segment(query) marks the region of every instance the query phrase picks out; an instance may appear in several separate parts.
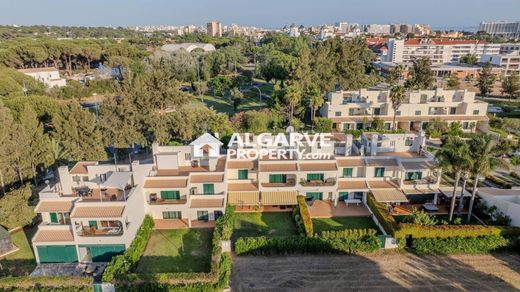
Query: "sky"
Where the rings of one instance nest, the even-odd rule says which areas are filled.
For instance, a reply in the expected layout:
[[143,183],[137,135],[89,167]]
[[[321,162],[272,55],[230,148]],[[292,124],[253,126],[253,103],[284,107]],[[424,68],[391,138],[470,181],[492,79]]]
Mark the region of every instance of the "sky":
[[433,28],[466,27],[475,27],[482,21],[511,20],[520,20],[520,0],[337,0],[166,0],[0,0],[0,24],[31,25],[35,24],[79,26],[126,26],[167,24],[176,25],[184,25],[189,24],[202,25],[215,18],[225,25],[233,23],[240,25],[273,28],[295,23],[307,26],[312,25],[333,24],[339,21],[354,22],[363,24],[376,23],[429,23]]

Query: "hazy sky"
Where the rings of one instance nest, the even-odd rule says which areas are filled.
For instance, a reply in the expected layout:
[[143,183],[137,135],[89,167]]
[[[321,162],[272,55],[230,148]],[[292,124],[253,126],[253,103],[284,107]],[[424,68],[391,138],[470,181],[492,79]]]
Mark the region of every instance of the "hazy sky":
[[118,26],[164,24],[182,25],[187,24],[202,24],[213,19],[218,19],[224,24],[236,23],[240,25],[271,27],[277,27],[293,23],[308,25],[332,24],[338,21],[365,23],[389,23],[393,22],[416,23],[428,23],[435,27],[477,26],[481,21],[502,20],[520,20],[520,0],[345,0],[175,0],[0,0],[0,24],[33,24],[98,26]]

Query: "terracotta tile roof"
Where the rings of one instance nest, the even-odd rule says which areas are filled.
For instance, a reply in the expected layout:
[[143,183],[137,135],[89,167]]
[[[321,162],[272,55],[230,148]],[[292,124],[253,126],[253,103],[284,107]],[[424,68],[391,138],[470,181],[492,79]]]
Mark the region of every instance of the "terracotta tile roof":
[[296,163],[286,163],[282,164],[260,164],[260,171],[266,172],[273,171],[297,171],[297,167]]
[[365,181],[352,181],[348,180],[350,181],[338,181],[338,189],[351,190],[355,190],[368,189],[367,185]]
[[260,201],[260,193],[257,191],[253,191],[245,192],[239,191],[241,192],[228,192],[228,203],[234,205],[258,205]]
[[300,163],[298,168],[302,171],[333,171],[337,170],[336,164],[334,163]]
[[187,183],[187,179],[147,179],[144,184],[144,188],[182,188],[186,187]]
[[32,241],[35,242],[65,242],[74,241],[74,237],[71,229],[65,229],[61,230],[39,230]]
[[193,183],[199,183],[214,182],[218,183],[219,182],[223,182],[224,175],[222,174],[206,174],[202,175],[194,175],[190,177],[190,182]]
[[101,218],[118,217],[122,216],[124,210],[124,206],[76,206],[73,211],[71,215],[72,218]]
[[192,199],[191,201],[190,208],[220,208],[224,206],[224,199]]
[[88,174],[87,166],[90,166],[97,165],[97,162],[78,162],[70,171],[69,173],[72,174]]
[[396,160],[394,159],[367,159],[367,162],[368,166],[377,167],[394,167],[398,166],[398,164]]
[[246,183],[228,183],[228,191],[258,191],[258,185],[253,183],[248,182]]
[[258,165],[258,162],[256,161],[229,161],[227,166],[229,170],[230,169],[248,169],[253,170],[251,169],[256,169]]
[[365,160],[361,158],[357,158],[355,159],[338,159],[337,162],[338,166],[341,167],[358,167],[365,166]]
[[373,180],[375,181],[369,181],[367,182],[370,189],[392,189],[400,187],[394,182],[392,181],[377,180]]
[[38,205],[36,206],[35,211],[36,213],[49,212],[70,212],[74,203],[71,201],[40,201]]

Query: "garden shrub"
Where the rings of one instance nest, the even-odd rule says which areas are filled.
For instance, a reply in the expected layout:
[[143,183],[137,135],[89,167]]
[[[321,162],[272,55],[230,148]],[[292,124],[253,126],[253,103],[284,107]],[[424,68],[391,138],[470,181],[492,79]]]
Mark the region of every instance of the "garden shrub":
[[146,247],[154,226],[154,222],[151,216],[146,215],[129,248],[121,255],[114,256],[103,272],[103,282],[110,282],[119,276],[130,272],[138,262]]
[[306,236],[311,237],[314,235],[313,223],[307,205],[305,196],[301,196],[297,196],[297,201],[298,205],[293,212],[293,217],[297,226],[299,233]]
[[5,277],[0,279],[0,291],[92,291],[92,278],[86,277],[58,276],[54,277],[50,276],[40,277],[34,277],[25,276],[21,277]]
[[500,236],[502,232],[501,229],[493,226],[469,225],[440,225],[430,226],[413,224],[401,223],[398,230],[393,233],[396,238],[403,238],[409,235],[413,238],[437,238],[460,237],[496,236]]
[[512,184],[501,179],[501,178],[491,175],[489,175],[485,178],[491,181],[496,184],[505,189],[510,189],[512,188]]
[[462,237],[436,238],[413,238],[413,250],[419,253],[430,254],[441,254],[464,253],[486,253],[506,248],[511,244],[511,240],[501,236],[494,236]]
[[395,230],[398,228],[398,224],[395,220],[393,216],[390,214],[385,205],[381,203],[376,201],[373,194],[369,193],[367,197],[367,203],[370,208],[380,223],[387,233],[393,235]]

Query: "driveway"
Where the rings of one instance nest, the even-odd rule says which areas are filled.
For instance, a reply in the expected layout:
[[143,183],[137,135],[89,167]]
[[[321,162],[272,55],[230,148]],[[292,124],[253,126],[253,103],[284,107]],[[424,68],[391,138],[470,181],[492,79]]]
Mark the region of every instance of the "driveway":
[[480,291],[520,291],[520,256],[508,254],[492,255],[421,256],[406,253],[393,253],[379,256],[312,256],[246,257],[233,257],[231,284],[232,291],[329,291],[352,290],[365,291],[369,290],[390,291],[442,291],[457,290]]

